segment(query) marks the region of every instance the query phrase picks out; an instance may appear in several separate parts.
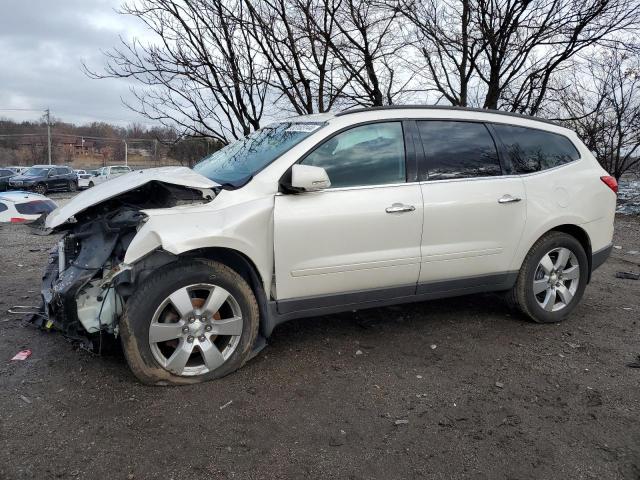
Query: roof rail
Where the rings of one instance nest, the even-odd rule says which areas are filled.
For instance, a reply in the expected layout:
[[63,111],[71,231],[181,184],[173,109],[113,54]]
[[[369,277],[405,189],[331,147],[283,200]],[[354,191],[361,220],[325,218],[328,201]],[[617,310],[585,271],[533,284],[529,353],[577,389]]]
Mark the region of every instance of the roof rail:
[[561,126],[556,122],[549,120],[527,115],[490,109],[457,106],[435,105],[417,105],[394,105],[367,107],[362,107],[347,109],[341,111],[335,114],[336,117],[355,113],[359,113],[373,111],[413,109],[418,110],[445,110],[462,111],[484,113],[520,118],[532,120],[557,126]]

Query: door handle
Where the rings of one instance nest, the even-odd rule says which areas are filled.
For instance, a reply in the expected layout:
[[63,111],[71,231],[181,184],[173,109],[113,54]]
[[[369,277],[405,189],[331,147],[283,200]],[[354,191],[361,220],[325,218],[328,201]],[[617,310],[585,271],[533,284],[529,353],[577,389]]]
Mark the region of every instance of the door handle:
[[509,203],[513,203],[520,202],[522,199],[518,197],[514,197],[509,194],[505,194],[500,198],[498,199],[498,203],[502,204]]
[[401,203],[395,203],[391,206],[386,208],[385,211],[388,213],[395,213],[410,212],[415,210],[415,207],[412,205],[405,205]]

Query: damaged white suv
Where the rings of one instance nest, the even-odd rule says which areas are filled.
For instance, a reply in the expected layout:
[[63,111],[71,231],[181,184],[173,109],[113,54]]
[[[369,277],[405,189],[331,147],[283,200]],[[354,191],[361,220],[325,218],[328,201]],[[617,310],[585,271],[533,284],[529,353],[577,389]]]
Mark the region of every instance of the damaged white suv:
[[82,193],[45,218],[46,232],[65,232],[44,273],[42,325],[99,348],[107,338],[120,337],[130,368],[140,380],[148,384],[191,383],[221,377],[239,368],[262,347],[276,325],[293,318],[480,292],[501,291],[530,318],[538,322],[560,322],[578,305],[593,270],[605,261],[611,249],[617,185],[572,131],[534,118],[478,110],[429,107],[399,107],[356,110],[298,117],[270,125],[200,161],[193,170],[177,167],[132,172]]

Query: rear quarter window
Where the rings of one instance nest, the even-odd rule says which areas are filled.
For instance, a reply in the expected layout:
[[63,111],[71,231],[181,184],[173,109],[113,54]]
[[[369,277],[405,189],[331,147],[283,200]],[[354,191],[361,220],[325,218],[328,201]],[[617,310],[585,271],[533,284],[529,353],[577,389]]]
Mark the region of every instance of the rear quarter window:
[[492,127],[497,134],[505,149],[510,173],[528,173],[540,171],[560,166],[579,159],[579,152],[571,141],[563,135],[531,128],[517,126],[493,124]]
[[0,212],[4,212],[4,211],[8,210],[8,208],[6,204],[2,202],[0,202]]
[[56,208],[56,204],[50,200],[37,200],[32,202],[24,203],[18,203],[15,207],[18,212],[25,215],[30,215],[37,214],[48,213],[52,211]]

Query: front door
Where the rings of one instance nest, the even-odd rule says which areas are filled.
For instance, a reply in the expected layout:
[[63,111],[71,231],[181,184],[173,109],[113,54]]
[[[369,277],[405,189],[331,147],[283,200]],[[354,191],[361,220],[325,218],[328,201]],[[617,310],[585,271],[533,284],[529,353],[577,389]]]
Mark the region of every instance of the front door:
[[329,296],[337,294],[354,294],[343,297],[345,303],[351,303],[357,298],[364,301],[414,294],[420,270],[420,241],[423,225],[423,205],[420,186],[417,182],[407,183],[403,129],[401,122],[384,122],[357,126],[331,137],[304,158],[301,163],[325,168],[333,185],[325,191],[296,194],[278,194],[275,199],[274,224],[276,295],[278,300]]
[[526,194],[522,180],[517,176],[504,176],[502,172],[495,143],[486,126],[482,123],[445,121],[418,121],[418,127],[424,148],[425,159],[421,173],[421,185],[424,202],[424,225],[421,253],[423,258],[418,293],[427,293],[434,283],[440,283],[438,288],[445,288],[440,282],[449,281],[450,289],[469,288],[509,281],[510,267],[521,238],[526,219]]

